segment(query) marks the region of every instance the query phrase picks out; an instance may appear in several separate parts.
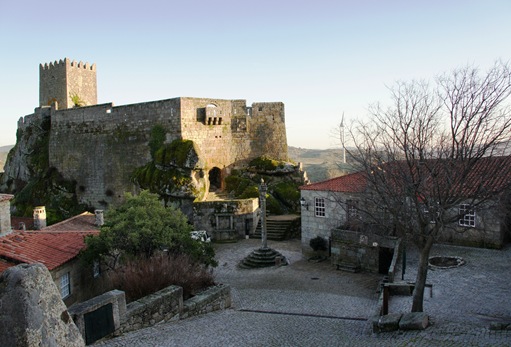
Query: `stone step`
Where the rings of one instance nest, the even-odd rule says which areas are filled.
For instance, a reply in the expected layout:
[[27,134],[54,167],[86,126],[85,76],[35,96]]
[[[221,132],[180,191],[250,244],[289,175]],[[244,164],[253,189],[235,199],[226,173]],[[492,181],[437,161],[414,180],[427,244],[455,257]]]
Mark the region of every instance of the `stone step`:
[[[291,220],[281,220],[267,219],[266,223],[267,239],[272,240],[280,241],[285,239],[287,232],[293,221]],[[261,221],[260,219],[254,234],[250,236],[253,238],[261,238]]]
[[244,259],[240,262],[239,267],[244,268],[256,268],[269,267],[277,265],[283,265],[287,264],[285,258],[279,252],[274,250],[270,248],[260,248],[255,250]]

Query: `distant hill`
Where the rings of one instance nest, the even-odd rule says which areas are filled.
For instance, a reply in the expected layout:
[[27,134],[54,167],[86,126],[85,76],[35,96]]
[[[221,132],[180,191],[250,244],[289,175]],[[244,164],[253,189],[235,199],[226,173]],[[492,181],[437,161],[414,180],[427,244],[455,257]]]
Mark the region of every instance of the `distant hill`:
[[1,146],[0,149],[0,172],[3,172],[5,163],[8,153],[13,146],[14,148],[14,145],[10,145],[6,146]]
[[[308,149],[289,146],[288,149],[288,154],[291,159],[296,162],[301,162],[308,175],[311,182],[317,182],[342,175],[347,170],[343,171],[340,158],[341,153],[339,149],[328,149],[324,150],[318,149]],[[8,153],[15,145],[9,145],[7,146],[0,146],[0,172],[3,172],[5,163]]]
[[302,162],[303,167],[312,183],[318,182],[345,174],[350,171],[350,166],[346,164],[341,163],[341,149],[327,149],[323,150],[319,149],[310,149],[288,146],[288,154],[290,159],[296,162]]

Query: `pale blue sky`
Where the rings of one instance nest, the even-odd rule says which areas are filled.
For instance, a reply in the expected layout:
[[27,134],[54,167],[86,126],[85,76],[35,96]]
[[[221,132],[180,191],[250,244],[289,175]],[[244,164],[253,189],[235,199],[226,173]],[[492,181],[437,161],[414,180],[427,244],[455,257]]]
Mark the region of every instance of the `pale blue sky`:
[[0,0],[0,145],[14,144],[17,120],[38,106],[39,64],[65,58],[97,64],[98,103],[110,102],[119,105],[183,96],[234,99],[246,99],[248,104],[263,101],[281,101],[285,103],[288,145],[310,148],[330,148],[339,145],[331,131],[339,124],[343,111],[347,119],[363,117],[370,103],[386,100],[389,94],[386,87],[398,80],[433,77],[438,74],[468,64],[488,68],[496,59],[511,60],[511,0],[352,1],[244,0],[126,1],[93,0],[80,1]]

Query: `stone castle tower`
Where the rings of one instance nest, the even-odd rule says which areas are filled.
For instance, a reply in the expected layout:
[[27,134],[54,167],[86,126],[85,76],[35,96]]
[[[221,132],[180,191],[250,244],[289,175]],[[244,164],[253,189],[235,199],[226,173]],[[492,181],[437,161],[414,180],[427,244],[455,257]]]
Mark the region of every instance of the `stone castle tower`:
[[89,63],[76,62],[66,58],[64,60],[56,61],[52,63],[40,64],[40,93],[39,102],[40,106],[48,106],[57,102],[57,109],[67,109],[76,106],[85,106],[97,104],[97,89],[96,64],[89,65]]

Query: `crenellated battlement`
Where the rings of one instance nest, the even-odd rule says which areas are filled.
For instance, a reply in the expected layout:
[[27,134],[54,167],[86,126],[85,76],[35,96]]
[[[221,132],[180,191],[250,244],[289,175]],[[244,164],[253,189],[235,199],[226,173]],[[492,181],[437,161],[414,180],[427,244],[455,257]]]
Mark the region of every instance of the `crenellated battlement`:
[[96,65],[64,58],[58,61],[42,64],[40,64],[40,106],[48,106],[56,103],[60,109],[65,109],[80,106],[88,106],[97,104],[97,94]]
[[85,70],[96,71],[96,64],[90,64],[87,62],[83,63],[82,61],[77,62],[68,58],[63,58],[65,59],[61,59],[58,61],[56,60],[53,62],[48,63],[40,64],[40,70],[47,70],[66,67],[66,66]]

